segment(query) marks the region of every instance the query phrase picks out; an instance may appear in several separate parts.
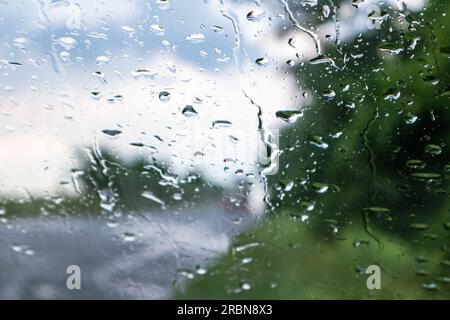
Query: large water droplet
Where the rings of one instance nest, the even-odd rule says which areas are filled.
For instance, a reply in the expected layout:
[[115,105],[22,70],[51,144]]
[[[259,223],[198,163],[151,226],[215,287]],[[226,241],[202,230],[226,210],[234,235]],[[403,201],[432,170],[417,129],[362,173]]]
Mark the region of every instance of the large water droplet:
[[406,160],[406,166],[412,169],[423,169],[425,166],[425,162],[421,160],[417,159]]
[[150,30],[156,34],[160,36],[164,35],[165,30],[163,26],[156,24],[154,24],[150,26]]
[[106,56],[98,56],[96,59],[97,64],[105,64],[109,62],[110,60],[110,58]]
[[122,133],[122,131],[113,129],[106,129],[101,131],[103,132],[103,133],[110,136],[116,136]]
[[188,117],[193,117],[198,115],[197,111],[191,105],[187,105],[183,108],[182,113],[182,114]]
[[275,115],[276,115],[276,117],[286,122],[291,123],[291,124],[295,122],[302,116],[302,112],[301,111],[293,110],[285,110],[283,111],[277,111]]
[[163,102],[168,102],[170,100],[171,96],[171,94],[169,92],[165,91],[161,91],[159,94],[159,100]]
[[192,43],[199,43],[204,41],[205,39],[205,35],[201,33],[191,33],[193,34],[189,34],[186,38],[186,40],[190,41]]
[[317,135],[314,135],[309,138],[309,142],[314,145],[318,147],[323,149],[327,149],[329,145],[325,142],[324,142],[322,137]]
[[399,90],[395,88],[389,88],[384,94],[384,100],[394,101],[399,99],[401,94]]
[[66,50],[70,50],[74,48],[76,46],[77,42],[74,38],[70,37],[61,37],[58,39],[58,43]]
[[425,152],[430,154],[433,155],[437,155],[441,154],[442,150],[442,148],[438,145],[433,144],[429,144],[425,146]]
[[135,29],[129,26],[125,25],[120,28],[131,35],[135,32]]
[[126,242],[134,242],[136,239],[136,235],[133,233],[129,232],[125,232],[123,235],[123,240]]
[[233,124],[230,121],[226,120],[215,120],[217,121],[213,121],[212,126],[214,128],[224,128],[229,127]]

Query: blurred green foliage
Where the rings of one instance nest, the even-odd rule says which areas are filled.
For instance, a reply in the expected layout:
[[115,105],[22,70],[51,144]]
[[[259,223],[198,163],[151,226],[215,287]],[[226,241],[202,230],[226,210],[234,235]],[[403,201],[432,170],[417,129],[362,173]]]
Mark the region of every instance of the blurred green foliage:
[[[446,1],[431,1],[423,12],[396,11],[388,7],[381,8],[388,17],[380,30],[373,30],[345,43],[335,43],[328,46],[324,54],[336,64],[306,64],[296,70],[305,92],[312,92],[314,103],[305,109],[302,119],[285,131],[282,140],[281,172],[270,179],[273,208],[256,229],[238,238],[230,252],[185,291],[177,294],[178,298],[262,298],[305,299],[320,298],[349,299],[450,299],[450,203],[449,198],[450,159],[448,149],[450,145],[449,74],[449,25],[450,3]],[[373,263],[382,267],[382,290],[367,290],[365,269]],[[246,250],[235,249],[249,244],[253,244]]]

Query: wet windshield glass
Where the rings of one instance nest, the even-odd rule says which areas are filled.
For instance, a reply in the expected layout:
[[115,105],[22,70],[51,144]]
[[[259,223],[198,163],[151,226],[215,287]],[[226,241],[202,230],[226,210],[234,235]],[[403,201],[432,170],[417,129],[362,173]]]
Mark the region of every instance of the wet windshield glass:
[[[0,1],[0,298],[281,298],[285,299],[338,298],[359,299],[448,298],[450,293],[449,108],[449,2],[442,0],[272,0],[195,0],[107,1],[88,0],[37,1]],[[66,280],[74,266],[83,274],[83,290],[68,290]],[[382,290],[376,290],[368,284],[372,266],[381,272]]]

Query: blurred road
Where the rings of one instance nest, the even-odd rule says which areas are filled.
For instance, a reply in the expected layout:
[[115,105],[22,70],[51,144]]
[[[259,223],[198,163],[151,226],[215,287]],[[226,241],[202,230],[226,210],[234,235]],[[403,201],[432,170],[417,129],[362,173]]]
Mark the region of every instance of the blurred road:
[[[243,212],[226,212],[220,206],[209,206],[196,211],[182,212],[177,215],[165,212],[133,214],[127,221],[113,228],[107,225],[105,217],[70,218],[12,219],[8,226],[0,224],[0,299],[97,299],[118,298],[149,299],[168,298],[174,288],[182,289],[189,278],[202,276],[214,258],[227,251],[232,237],[254,222],[255,217]],[[70,265],[78,265],[81,269],[81,290],[68,290],[66,286],[66,268]]]

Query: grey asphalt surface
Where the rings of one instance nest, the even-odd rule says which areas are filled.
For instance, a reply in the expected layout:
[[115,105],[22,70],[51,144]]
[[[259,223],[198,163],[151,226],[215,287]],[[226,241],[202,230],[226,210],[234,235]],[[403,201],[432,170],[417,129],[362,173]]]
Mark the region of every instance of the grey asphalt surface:
[[[173,214],[169,212],[164,212],[131,214],[116,227],[111,228],[104,217],[78,218],[66,217],[44,217],[37,219],[12,219],[6,224],[0,224],[0,299],[152,299],[169,298],[174,289],[182,290],[190,279],[201,276],[216,258],[227,251],[233,237],[254,223],[255,217],[245,212],[225,212],[220,206],[208,206],[200,209]],[[65,282],[69,276],[66,272],[68,265],[78,265],[81,270],[81,290],[68,290]]]

